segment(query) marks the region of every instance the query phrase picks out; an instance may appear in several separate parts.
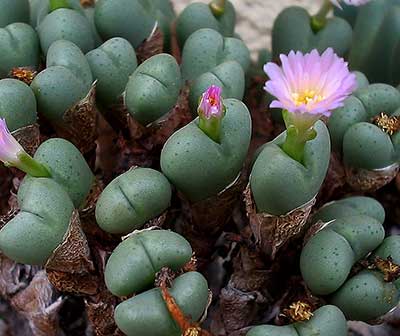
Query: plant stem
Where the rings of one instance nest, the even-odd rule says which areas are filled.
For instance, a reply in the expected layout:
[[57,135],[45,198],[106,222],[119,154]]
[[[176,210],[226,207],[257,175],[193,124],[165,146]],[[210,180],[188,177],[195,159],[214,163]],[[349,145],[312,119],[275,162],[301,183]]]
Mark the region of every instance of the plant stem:
[[316,132],[313,127],[316,120],[313,118],[302,117],[298,117],[294,114],[284,110],[282,114],[284,119],[287,130],[286,131],[286,138],[281,148],[285,153],[298,162],[303,163],[305,144],[316,137]]
[[50,0],[50,12],[60,8],[70,8],[69,4],[67,0]]
[[213,12],[214,16],[219,17],[223,15],[225,11],[226,0],[213,0],[209,5],[212,12]]
[[324,1],[320,9],[317,13],[316,15],[312,16],[311,21],[311,27],[315,33],[319,32],[321,30],[325,27],[327,19],[327,16],[332,9],[333,9],[333,6],[330,0],[324,0]]
[[218,118],[212,117],[209,119],[204,118],[200,117],[199,120],[199,128],[214,141],[218,143],[220,143],[220,139],[221,127],[222,118]]
[[18,156],[19,160],[19,162],[14,166],[17,168],[23,171],[29,175],[33,177],[51,177],[51,173],[49,171],[44,165],[35,160],[28,154],[24,152]]

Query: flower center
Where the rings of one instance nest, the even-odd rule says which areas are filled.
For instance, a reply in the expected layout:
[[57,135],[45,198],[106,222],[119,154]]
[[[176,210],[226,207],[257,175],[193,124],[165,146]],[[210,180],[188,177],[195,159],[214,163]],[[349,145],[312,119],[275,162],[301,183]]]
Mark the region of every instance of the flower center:
[[301,93],[292,93],[292,97],[294,102],[296,106],[304,105],[308,105],[310,103],[314,103],[319,102],[325,98],[321,95],[319,95],[313,90],[307,90]]
[[216,106],[217,104],[217,100],[214,96],[210,96],[208,99],[208,103],[212,106]]

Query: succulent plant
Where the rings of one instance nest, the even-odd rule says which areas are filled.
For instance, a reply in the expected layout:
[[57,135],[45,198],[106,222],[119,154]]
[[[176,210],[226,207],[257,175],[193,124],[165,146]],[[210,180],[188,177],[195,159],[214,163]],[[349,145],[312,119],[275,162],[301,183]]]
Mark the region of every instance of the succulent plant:
[[320,30],[316,32],[313,31],[312,22],[312,18],[306,10],[300,7],[295,6],[286,8],[279,14],[274,23],[272,34],[272,49],[273,59],[277,59],[280,54],[287,54],[292,50],[306,52],[316,49],[322,53],[329,47],[333,48],[337,55],[342,56],[346,55],[352,44],[352,29],[349,23],[343,19],[336,17],[328,19]]
[[[136,295],[132,298],[125,301],[116,307],[115,314],[115,320],[119,328],[128,336],[140,335],[145,336],[179,336],[183,333],[177,324],[170,315],[159,289],[152,289]],[[201,317],[207,305],[208,297],[208,288],[206,279],[200,273],[194,272],[188,272],[176,278],[173,282],[170,292],[179,307],[186,316],[190,317],[190,321],[198,321]]]
[[205,28],[196,31],[188,38],[182,52],[182,75],[184,80],[194,80],[203,74],[210,71],[217,66],[228,61],[237,61],[246,73],[250,65],[250,54],[248,49],[242,41],[236,38],[224,37],[219,33],[212,29]]
[[84,9],[81,5],[80,0],[29,0],[30,10],[30,25],[36,29],[46,16],[53,10],[57,8],[68,8],[73,9],[83,14]]
[[69,41],[64,40],[60,40],[53,43],[49,49],[46,61],[46,69],[40,72],[32,82],[31,87],[36,96],[39,111],[48,119],[55,122],[61,122],[65,112],[87,95],[92,84],[92,74],[87,60],[82,52],[76,45]]
[[328,167],[330,155],[330,143],[328,130],[322,122],[317,122],[315,128],[317,135],[315,139],[307,142],[304,151],[304,164],[295,161],[284,152],[281,147],[285,139],[284,132],[271,142],[267,143],[261,148],[253,166],[250,178],[250,185],[257,208],[259,212],[264,212],[275,215],[283,215],[301,206],[311,200],[318,192],[325,177]]
[[192,114],[195,115],[199,97],[206,89],[212,85],[218,86],[222,88],[222,97],[227,98],[243,99],[245,86],[245,74],[248,70],[250,66],[250,55],[248,50],[244,43],[240,40],[232,37],[225,37],[215,30],[203,28],[196,31],[188,38],[183,49],[182,56],[182,75],[185,80],[189,80],[191,86],[189,100]]
[[[52,138],[41,144],[34,155],[34,159],[48,168],[51,174],[51,178],[64,188],[76,208],[80,208],[83,204],[91,188],[94,181],[94,176],[84,158],[77,148],[73,144],[66,140],[58,138]],[[28,175],[25,179],[31,179]],[[20,187],[23,188],[23,183]]]
[[[105,273],[105,281],[108,289],[115,295],[121,296],[136,295],[118,305],[115,310],[115,320],[119,328],[127,335],[135,335],[139,333],[144,336],[169,335],[179,336],[182,332],[170,314],[159,288],[152,289],[157,274],[163,267],[167,267],[177,272],[187,263],[191,260],[192,250],[189,243],[181,236],[174,232],[163,230],[149,230],[135,233],[119,244],[110,257],[107,263]],[[173,283],[170,292],[185,315],[196,321],[200,318],[206,307],[208,300],[208,289],[207,282],[201,274],[196,272],[191,272],[178,276]]]
[[30,10],[29,5],[29,0],[2,0],[0,6],[0,27],[5,27],[11,23],[20,22],[29,23],[29,14]]
[[381,272],[364,270],[352,277],[336,292],[331,297],[330,302],[340,308],[348,320],[371,321],[377,319],[395,308],[399,302],[400,297],[400,293],[396,286],[391,282],[385,282],[383,274],[379,273]]
[[251,121],[249,111],[243,103],[235,99],[225,99],[226,112],[221,122],[220,137],[219,143],[208,136],[199,126],[200,118],[196,119],[175,133],[168,139],[161,152],[161,169],[174,186],[186,196],[190,201],[195,202],[214,196],[227,187],[235,180],[242,168],[245,160],[250,142],[251,132]]
[[344,106],[335,111],[328,123],[328,127],[330,132],[333,146],[335,149],[343,154],[343,160],[345,164],[351,167],[369,170],[380,169],[390,166],[398,162],[399,158],[397,145],[398,141],[398,137],[396,133],[391,136],[391,130],[380,127],[372,122],[383,113],[389,117],[400,114],[400,94],[397,89],[386,84],[372,84],[366,87],[358,89],[352,96],[347,99]]
[[192,250],[189,243],[181,236],[174,232],[165,230],[151,230],[135,233],[118,245],[118,247],[114,250],[107,263],[105,273],[105,280],[107,287],[114,295],[125,296],[140,292],[153,286],[156,274],[164,267],[168,267],[175,271],[179,271],[184,265],[190,261],[192,254]]
[[139,66],[131,76],[126,86],[125,99],[126,107],[133,118],[143,125],[147,125],[157,120],[169,112],[175,105],[178,99],[182,83],[180,69],[175,59],[171,55],[165,54],[158,54],[148,59]]
[[[50,12],[42,19],[37,27],[37,29],[40,40],[41,47],[44,54],[47,54],[49,48],[55,41],[62,40],[67,40],[72,42],[76,45],[85,53],[93,49],[95,45],[93,33],[91,24],[83,13],[83,9],[79,10],[73,9],[66,0],[66,8],[58,8]],[[52,0],[50,0],[50,5],[52,4]]]
[[313,316],[309,321],[297,322],[291,325],[285,326],[281,326],[263,325],[252,328],[245,336],[323,336],[348,336],[346,319],[341,311],[337,307],[330,305],[326,305],[316,310],[313,314]]
[[376,248],[381,244],[384,238],[384,230],[381,223],[372,217],[360,215],[336,219],[330,224],[310,239],[303,249],[301,256],[300,262],[303,278],[312,292],[317,295],[328,295],[333,293],[339,289],[346,281],[354,264]]
[[212,8],[212,3],[208,5],[200,2],[194,2],[186,7],[179,16],[176,22],[176,29],[178,41],[182,47],[191,34],[200,29],[207,28],[220,32],[225,37],[231,37],[234,35],[234,31],[236,20],[236,15],[234,7],[230,1],[226,1],[222,13],[215,13]]
[[370,197],[360,196],[352,196],[354,197],[343,198],[343,199],[331,202],[325,205],[316,212],[312,217],[312,222],[315,223],[320,220],[326,223],[336,219],[343,218],[360,215],[367,216],[371,217],[377,220],[378,222],[383,223],[385,219],[385,211],[381,204],[376,200]]
[[393,255],[395,264],[400,261],[397,257],[398,236],[389,237],[384,240],[384,229],[382,225],[384,218],[383,208],[373,199],[362,197],[352,197],[325,205],[315,216],[313,220],[329,221],[323,229],[310,238],[303,249],[300,260],[300,267],[304,279],[313,294],[327,296],[327,301],[342,310],[346,317],[351,320],[371,321],[380,317],[396,306],[400,298],[400,293],[396,286],[397,282],[385,277],[385,273],[377,265],[377,269],[367,268],[353,274],[350,273],[355,263],[366,257],[375,250],[370,260],[375,263],[374,257],[379,256],[386,261]]
[[135,70],[137,66],[137,62],[135,50],[127,40],[118,37],[108,40],[99,47],[86,54],[86,57],[89,63],[94,79],[97,79],[96,88],[96,96],[106,106],[117,102],[118,98],[120,98],[125,90],[129,77]]
[[397,69],[396,61],[399,55],[400,14],[400,2],[397,0],[379,0],[372,1],[359,9],[354,26],[354,37],[351,49],[349,55],[349,61],[351,68],[365,73],[371,82],[380,82],[397,85],[400,79],[400,73]]
[[63,240],[70,223],[74,209],[82,206],[92,186],[94,177],[84,158],[76,147],[66,140],[57,138],[50,139],[41,144],[32,159],[2,126],[2,128],[1,138],[3,142],[7,136],[9,140],[3,144],[1,159],[8,165],[17,167],[28,173],[22,181],[18,190],[18,204],[21,211],[0,230],[0,249],[10,258],[20,263],[44,265],[54,250]]
[[147,168],[133,168],[114,179],[104,190],[100,196],[96,206],[96,220],[100,227],[104,230],[111,233],[127,233],[139,228],[149,220],[159,215],[166,210],[170,203],[171,199],[171,188],[167,179],[160,172]]
[[138,47],[151,33],[156,22],[154,12],[153,3],[149,0],[99,0],[96,5],[95,10],[95,22],[97,30],[101,37],[105,40],[115,37],[121,37],[126,39],[131,43],[134,48]]
[[14,79],[2,79],[0,82],[0,117],[5,119],[11,132],[12,132],[22,127],[30,125],[36,122],[37,118],[37,109],[35,96],[29,86],[22,82]]
[[7,77],[12,69],[16,67],[31,67],[36,69],[39,64],[39,42],[38,37],[34,29],[26,23],[17,22],[0,29],[0,43],[2,47],[2,51],[0,55],[0,78]]
[[0,230],[0,248],[5,255],[14,260],[21,263],[37,265],[43,265],[51,255],[53,251],[62,241],[69,224],[74,207],[72,202],[64,188],[53,179],[47,178],[27,178],[18,193],[18,201],[21,211]]

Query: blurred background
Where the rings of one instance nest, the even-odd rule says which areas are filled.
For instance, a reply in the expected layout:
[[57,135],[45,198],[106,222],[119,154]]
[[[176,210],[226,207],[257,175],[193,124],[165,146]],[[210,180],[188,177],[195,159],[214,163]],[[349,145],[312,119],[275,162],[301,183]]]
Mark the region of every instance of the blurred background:
[[[237,20],[238,18],[237,32],[243,39],[253,53],[257,50],[266,47],[270,48],[270,34],[274,19],[283,8],[295,5],[301,6],[309,10],[311,15],[317,12],[322,0],[231,0],[237,11]],[[193,2],[202,2],[207,3],[211,0],[172,0],[178,13],[187,5]]]

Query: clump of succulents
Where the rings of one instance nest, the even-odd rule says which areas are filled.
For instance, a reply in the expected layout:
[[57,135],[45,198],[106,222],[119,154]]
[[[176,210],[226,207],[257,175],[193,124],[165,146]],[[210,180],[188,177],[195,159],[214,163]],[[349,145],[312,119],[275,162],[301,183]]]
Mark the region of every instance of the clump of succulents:
[[372,84],[364,83],[363,87],[359,86],[358,90],[350,97],[346,101],[343,107],[335,111],[328,124],[334,149],[341,154],[347,169],[347,178],[350,184],[357,189],[366,190],[375,190],[390,182],[396,176],[398,169],[399,156],[397,126],[397,117],[399,113],[400,94],[397,89],[387,84]]
[[[396,308],[400,299],[400,238],[391,227],[396,220],[398,195],[400,104],[398,58],[400,51],[400,2],[396,0],[325,0],[314,16],[301,7],[287,7],[276,18],[272,31],[272,50],[260,49],[256,62],[236,30],[236,11],[232,1],[192,2],[177,16],[169,0],[1,0],[0,5],[0,191],[0,278],[2,299],[29,323],[20,323],[33,335],[78,334],[85,328],[95,335],[188,336],[237,335],[260,336],[347,336],[347,319],[374,323]],[[77,324],[73,316],[59,307],[65,302],[82,315]],[[363,194],[349,196],[350,188]],[[285,128],[276,123],[278,112]],[[53,302],[57,290],[63,298]]]
[[[173,232],[162,230],[136,232],[119,244],[108,260],[105,271],[105,280],[107,287],[113,294],[126,297],[135,294],[132,298],[125,300],[116,307],[115,314],[115,319],[118,326],[126,335],[174,335],[179,336],[183,332],[172,316],[165,303],[160,288],[152,288],[157,274],[163,267],[167,267],[177,272],[190,262],[192,255],[192,250],[189,243],[181,236]],[[172,283],[170,293],[184,314],[195,322],[201,317],[207,307],[208,297],[208,287],[206,279],[198,272],[189,272],[179,275]]]
[[[325,205],[316,215],[314,220],[321,220],[328,223],[321,230],[311,237],[304,247],[301,255],[300,266],[304,280],[313,294],[327,296],[327,301],[341,309],[348,320],[372,321],[384,315],[397,305],[400,293],[397,287],[396,275],[390,273],[391,263],[398,264],[398,236],[390,236],[385,239],[385,233],[382,224],[384,220],[384,211],[381,205],[373,199],[362,197],[352,197]],[[350,273],[355,264],[366,257],[371,264],[357,273]]]
[[2,118],[1,123],[1,145],[0,160],[8,166],[18,168],[27,173],[18,190],[18,204],[21,211],[0,230],[0,247],[4,254],[12,259],[22,263],[44,265],[54,250],[62,241],[70,223],[73,210],[82,206],[92,186],[94,177],[83,157],[76,147],[66,140],[54,138],[46,141],[38,148],[33,158],[28,154],[8,131],[6,123]]

